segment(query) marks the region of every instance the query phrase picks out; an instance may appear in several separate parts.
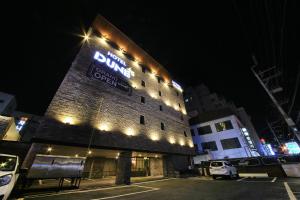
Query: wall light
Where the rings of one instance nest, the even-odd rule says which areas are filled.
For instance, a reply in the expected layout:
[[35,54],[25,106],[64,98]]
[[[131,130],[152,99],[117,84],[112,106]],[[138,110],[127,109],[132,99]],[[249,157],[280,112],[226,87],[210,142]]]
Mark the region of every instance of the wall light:
[[158,141],[160,138],[158,134],[156,133],[151,133],[150,135],[150,139],[154,141]]
[[171,144],[175,144],[175,142],[176,142],[174,137],[170,137],[169,140],[169,141]]
[[63,119],[63,123],[72,125],[73,123],[74,125],[74,121],[72,117],[66,117]]
[[129,136],[134,136],[135,134],[134,129],[132,128],[128,128],[125,130],[125,134]]
[[52,147],[48,147],[47,150],[47,152],[51,152],[53,150]]
[[111,130],[111,128],[109,124],[105,122],[101,123],[99,126],[99,130],[103,131],[107,131]]

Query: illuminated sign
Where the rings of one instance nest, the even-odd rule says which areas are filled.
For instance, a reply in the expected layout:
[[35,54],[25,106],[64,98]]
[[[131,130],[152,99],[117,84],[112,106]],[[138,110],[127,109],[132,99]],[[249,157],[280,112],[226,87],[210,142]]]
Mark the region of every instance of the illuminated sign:
[[24,126],[26,123],[28,119],[29,118],[22,117],[17,124],[16,129],[19,131],[21,131]]
[[256,149],[254,146],[252,141],[250,137],[249,136],[248,130],[245,128],[241,128],[242,132],[246,139],[249,145],[252,149]]
[[289,143],[285,143],[286,148],[287,147],[289,155],[290,154],[300,154],[300,149],[299,145],[295,142],[287,142]]
[[173,87],[174,87],[181,92],[183,91],[183,90],[179,84],[172,80],[172,83]]
[[275,154],[271,145],[269,144],[265,144],[266,149],[267,148],[269,156],[270,155],[275,155]]
[[93,79],[104,82],[109,85],[129,93],[130,95],[132,91],[132,90],[131,86],[124,80],[118,76],[112,73],[111,74],[111,70],[108,70],[107,66],[103,64],[100,64],[95,62],[91,64],[87,73],[87,76]]
[[129,78],[130,79],[133,75],[134,77],[134,72],[129,68],[127,68],[125,61],[120,58],[112,53],[108,51],[107,54],[108,55],[105,55],[98,51],[95,52],[94,59],[96,60],[100,63],[102,63],[109,68],[114,70],[116,72],[120,73],[127,78]]

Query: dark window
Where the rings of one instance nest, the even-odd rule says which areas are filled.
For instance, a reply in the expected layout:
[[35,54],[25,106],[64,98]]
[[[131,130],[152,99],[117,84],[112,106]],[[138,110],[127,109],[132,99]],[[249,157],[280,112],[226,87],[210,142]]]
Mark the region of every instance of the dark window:
[[180,118],[182,121],[184,120],[183,115],[181,115]]
[[194,136],[195,136],[194,130],[193,129],[189,130],[191,131],[191,135]]
[[142,72],[145,73],[146,72],[146,68],[144,67],[142,67]]
[[161,130],[165,130],[164,122],[163,124],[161,121]]
[[145,103],[145,97],[141,96],[141,102],[144,103]]
[[228,139],[225,139],[221,140],[221,143],[224,150],[229,149],[241,148],[241,145],[238,139],[239,138],[232,138]]
[[212,133],[212,131],[210,125],[207,126],[199,127],[197,129],[199,135],[203,135]]
[[223,166],[223,162],[212,162],[211,165],[213,167],[219,167]]
[[211,141],[213,142],[207,142],[201,143],[201,145],[204,151],[205,150],[217,151],[218,149],[215,141]]
[[179,96],[179,92],[177,91],[176,90],[176,95]]
[[141,115],[140,118],[140,124],[145,124],[144,118],[145,117]]
[[180,102],[179,104],[178,102],[178,106],[181,108]]
[[184,131],[184,136],[187,137],[186,131]]
[[159,92],[159,96],[162,96],[162,94],[160,90]]
[[229,120],[227,121],[226,121],[218,123],[215,124],[217,132],[223,131],[231,129],[233,129],[233,128],[232,124],[230,120]]
[[141,83],[142,86],[145,87],[145,81],[142,80]]
[[163,111],[163,109],[162,105],[159,105],[159,110],[162,111]]
[[195,151],[198,152],[199,151],[198,146],[197,144],[194,144]]
[[157,77],[158,83],[162,82],[161,81],[160,77]]

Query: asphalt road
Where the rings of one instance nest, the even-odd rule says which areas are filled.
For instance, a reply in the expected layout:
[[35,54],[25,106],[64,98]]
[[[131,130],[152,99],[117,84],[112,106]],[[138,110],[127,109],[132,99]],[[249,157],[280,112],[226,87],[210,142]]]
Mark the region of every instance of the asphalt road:
[[177,200],[198,200],[202,199],[205,200],[236,200],[257,200],[261,199],[266,200],[268,199],[273,200],[291,200],[295,197],[300,199],[300,180],[298,179],[257,178],[244,178],[237,180],[218,180],[202,179],[194,177],[196,178],[178,179],[172,179],[146,182],[144,183],[139,183],[126,186],[88,188],[80,190],[74,190],[46,193],[32,194],[24,196],[24,199],[37,200],[37,199],[46,200],[54,200],[86,199],[101,200],[107,199],[128,200],[150,200],[155,199],[164,200],[168,200],[172,199]]

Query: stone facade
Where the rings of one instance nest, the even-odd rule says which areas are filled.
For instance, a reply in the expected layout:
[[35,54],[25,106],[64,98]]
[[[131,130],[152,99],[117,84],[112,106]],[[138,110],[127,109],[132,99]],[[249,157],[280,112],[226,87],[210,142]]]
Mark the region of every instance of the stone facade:
[[[111,47],[109,44],[99,40],[96,35],[91,34],[89,40],[84,43],[53,99],[47,110],[44,121],[41,125],[35,139],[60,142],[83,145],[88,143],[93,134],[92,145],[98,147],[111,147],[119,149],[140,150],[152,152],[169,153],[173,153],[187,155],[193,154],[194,150],[183,100],[182,93],[175,88],[161,81],[160,83],[155,75],[147,70],[143,72],[142,67],[135,64],[124,56],[118,51]],[[135,77],[125,79],[133,89],[131,93],[125,92],[117,88],[112,87],[107,83],[87,77],[87,73],[91,64],[95,62],[94,55],[96,51],[109,51],[125,61],[126,65],[135,73]],[[144,116],[145,124],[140,124],[140,116]],[[141,103],[141,97],[145,97],[145,103]],[[163,123],[165,130],[161,130],[161,123]],[[123,76],[115,72],[111,72],[118,76]],[[145,88],[141,83],[143,80],[145,84]],[[67,122],[71,125],[61,123]]]

